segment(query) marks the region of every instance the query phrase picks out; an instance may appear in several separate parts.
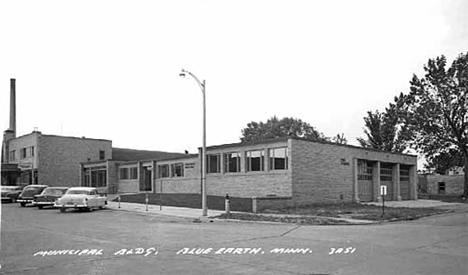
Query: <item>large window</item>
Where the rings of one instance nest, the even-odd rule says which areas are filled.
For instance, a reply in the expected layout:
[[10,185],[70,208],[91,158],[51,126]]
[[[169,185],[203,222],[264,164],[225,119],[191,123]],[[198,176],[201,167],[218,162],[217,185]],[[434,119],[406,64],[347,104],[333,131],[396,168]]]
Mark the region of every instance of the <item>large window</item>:
[[393,165],[389,163],[381,163],[380,168],[380,180],[383,181],[392,181],[393,177],[392,176],[392,170]]
[[176,164],[171,164],[171,176],[174,177],[183,177],[184,175],[184,167],[183,163],[174,163]]
[[240,167],[241,153],[237,152],[233,153],[228,153],[224,154],[225,165],[224,168],[224,172],[229,173],[233,173],[240,172]]
[[138,179],[138,168],[136,167],[131,167],[130,170],[130,179]]
[[246,170],[247,172],[256,171],[264,171],[264,150],[257,150],[253,151],[247,151],[246,154]]
[[287,154],[288,156],[288,151],[286,147],[282,148],[269,149],[269,166],[270,170],[284,170],[288,169],[288,159]]
[[373,171],[372,164],[369,162],[365,160],[358,160],[358,180],[363,180],[370,181],[373,179],[372,175]]
[[409,168],[409,166],[405,166],[401,165],[400,168],[400,181],[409,181],[410,177]]
[[118,169],[120,170],[120,179],[126,180],[124,179],[129,179],[129,169],[126,167]]
[[16,160],[16,150],[14,150],[10,152],[10,154],[9,159],[12,160]]
[[207,158],[206,165],[206,169],[207,173],[220,173],[220,155],[218,154],[214,154],[210,155],[207,155],[206,158]]
[[107,170],[104,168],[86,168],[84,171],[84,179],[83,186],[88,187],[106,187],[107,185]]
[[105,151],[104,150],[100,150],[99,153],[99,160],[104,160],[105,158]]
[[163,164],[165,165],[158,165],[158,177],[161,178],[165,178],[169,177],[169,165],[167,164]]

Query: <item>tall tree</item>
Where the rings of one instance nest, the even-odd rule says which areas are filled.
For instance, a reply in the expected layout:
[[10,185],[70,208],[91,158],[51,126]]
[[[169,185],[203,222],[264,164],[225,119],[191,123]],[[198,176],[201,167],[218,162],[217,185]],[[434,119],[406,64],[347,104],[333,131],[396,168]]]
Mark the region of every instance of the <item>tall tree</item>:
[[361,146],[367,148],[373,148],[391,152],[404,152],[408,147],[408,140],[411,136],[406,126],[400,118],[400,110],[398,105],[399,97],[395,98],[395,103],[391,103],[387,109],[382,113],[377,110],[374,113],[369,111],[367,117],[364,117],[365,125],[364,133],[366,134],[367,138],[359,138],[357,139]]
[[347,144],[348,141],[347,140],[344,135],[344,133],[340,133],[342,134],[337,134],[337,135],[331,138],[331,141],[335,143],[342,144]]
[[428,156],[426,159],[425,170],[433,172],[440,174],[445,174],[450,168],[459,167],[463,167],[464,163],[463,162],[463,157],[462,153],[458,150],[452,148],[447,151],[432,156]]
[[410,93],[402,99],[401,105],[405,113],[406,122],[410,129],[414,134],[413,146],[424,154],[429,158],[442,154],[447,154],[452,150],[459,151],[463,157],[465,175],[464,182],[464,196],[468,198],[468,53],[461,54],[455,59],[450,67],[446,69],[447,62],[445,56],[441,56],[434,59],[429,59],[428,63],[424,66],[425,76],[419,79],[415,74],[410,82]]
[[252,122],[248,123],[246,128],[242,129],[242,137],[240,138],[242,142],[255,141],[283,137],[297,137],[315,141],[320,140],[324,141],[328,139],[324,135],[309,124],[299,119],[290,118],[286,117],[280,120],[275,115],[272,118],[268,119],[266,123],[260,122]]

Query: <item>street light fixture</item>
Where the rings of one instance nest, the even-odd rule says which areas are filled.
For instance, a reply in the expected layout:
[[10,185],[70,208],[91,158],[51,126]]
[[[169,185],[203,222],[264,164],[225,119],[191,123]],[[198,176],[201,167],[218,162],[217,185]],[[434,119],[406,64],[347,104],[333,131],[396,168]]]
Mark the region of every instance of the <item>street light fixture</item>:
[[197,83],[200,87],[203,95],[203,135],[202,158],[202,173],[201,177],[202,183],[202,215],[207,217],[207,205],[206,182],[206,109],[205,84],[205,80],[202,82],[192,73],[183,69],[179,75],[181,77],[185,77],[187,73],[194,78]]

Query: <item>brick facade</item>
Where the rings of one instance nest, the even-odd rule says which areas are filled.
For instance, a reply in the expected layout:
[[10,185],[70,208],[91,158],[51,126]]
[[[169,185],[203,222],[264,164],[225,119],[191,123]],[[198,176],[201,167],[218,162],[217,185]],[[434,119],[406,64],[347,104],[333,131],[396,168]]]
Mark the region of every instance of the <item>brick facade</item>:
[[[464,175],[422,175],[420,180],[424,182],[427,189],[427,194],[434,195],[440,194],[441,195],[455,195],[459,196],[463,194],[464,190]],[[443,183],[444,188],[441,187],[439,183]]]

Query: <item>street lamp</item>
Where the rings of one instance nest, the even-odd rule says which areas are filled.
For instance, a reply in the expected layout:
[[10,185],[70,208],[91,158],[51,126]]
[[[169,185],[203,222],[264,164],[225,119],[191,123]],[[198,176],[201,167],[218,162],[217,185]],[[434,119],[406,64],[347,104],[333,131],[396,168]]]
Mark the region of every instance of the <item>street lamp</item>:
[[202,90],[203,98],[203,136],[202,159],[202,191],[202,214],[203,216],[207,216],[207,205],[206,182],[206,106],[205,87],[206,89],[205,81],[204,79],[202,83],[195,75],[190,72],[183,69],[179,75],[181,77],[185,77],[186,73],[193,77]]

